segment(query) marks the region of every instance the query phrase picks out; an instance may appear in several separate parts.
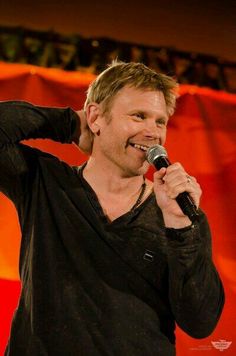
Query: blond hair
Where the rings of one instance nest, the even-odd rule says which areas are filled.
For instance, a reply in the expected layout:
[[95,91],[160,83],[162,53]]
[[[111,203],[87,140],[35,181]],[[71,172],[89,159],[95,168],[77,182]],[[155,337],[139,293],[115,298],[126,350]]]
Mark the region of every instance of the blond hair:
[[105,70],[97,76],[97,77],[90,85],[87,92],[87,97],[84,106],[85,109],[88,104],[94,102],[102,105],[103,114],[109,112],[112,102],[117,92],[126,86],[133,87],[139,89],[144,89],[161,91],[164,96],[166,104],[168,117],[174,113],[176,102],[178,84],[176,82],[173,78],[164,74],[158,73],[141,63],[135,63],[133,62],[127,63],[116,60]]

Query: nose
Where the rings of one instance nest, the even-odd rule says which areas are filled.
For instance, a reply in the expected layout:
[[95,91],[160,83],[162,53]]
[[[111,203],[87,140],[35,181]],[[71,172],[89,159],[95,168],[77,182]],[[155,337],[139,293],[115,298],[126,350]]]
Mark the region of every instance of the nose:
[[161,133],[161,132],[160,128],[159,128],[154,120],[146,120],[145,125],[143,132],[146,138],[156,140],[156,139],[160,139]]

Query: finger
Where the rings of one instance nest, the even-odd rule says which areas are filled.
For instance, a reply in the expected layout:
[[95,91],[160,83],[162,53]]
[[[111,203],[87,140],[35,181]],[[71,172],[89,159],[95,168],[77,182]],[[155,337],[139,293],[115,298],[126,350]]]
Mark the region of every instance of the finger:
[[177,162],[178,163],[171,164],[171,165],[167,167],[166,174],[166,180],[172,180],[176,178],[177,177],[182,177],[184,181],[185,180],[186,180],[187,173],[186,172],[181,164]]
[[176,186],[176,185],[188,183],[189,181],[188,175],[183,171],[175,170],[176,171],[168,172],[167,172],[164,178],[164,180],[168,187],[169,186]]
[[181,171],[185,172],[185,171],[182,165],[180,164],[182,163],[176,162],[174,163],[173,163],[167,167],[167,172],[170,173],[176,171]]
[[159,185],[163,185],[164,183],[164,178],[166,174],[166,168],[162,167],[162,168],[154,173],[154,181]]
[[178,195],[183,192],[194,193],[195,193],[195,191],[194,187],[189,187],[189,183],[185,182],[183,183],[172,185],[167,185],[166,192],[169,198],[170,197],[171,199],[175,199],[177,196]]
[[200,199],[202,192],[202,191],[199,184],[194,182],[188,183],[187,182],[175,186],[167,187],[166,189],[166,193],[169,198],[174,199],[180,194],[180,193],[185,192],[189,193],[192,198],[194,202],[197,207],[199,206]]

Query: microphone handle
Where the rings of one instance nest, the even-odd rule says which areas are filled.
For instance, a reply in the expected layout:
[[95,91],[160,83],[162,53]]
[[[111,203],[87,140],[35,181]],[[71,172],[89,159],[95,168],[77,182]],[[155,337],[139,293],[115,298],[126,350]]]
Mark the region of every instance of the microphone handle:
[[[184,214],[187,215],[192,222],[196,221],[199,217],[199,214],[193,200],[190,195],[186,192],[182,192],[175,198],[179,206]],[[163,167],[167,168],[170,164],[170,162],[167,157],[163,155],[164,156],[160,156],[154,160],[154,166],[159,170]]]

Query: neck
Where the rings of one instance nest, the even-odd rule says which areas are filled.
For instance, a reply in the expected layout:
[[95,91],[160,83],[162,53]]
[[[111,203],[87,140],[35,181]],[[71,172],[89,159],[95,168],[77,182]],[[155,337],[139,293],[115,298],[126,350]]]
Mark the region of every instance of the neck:
[[121,172],[118,172],[113,169],[109,169],[109,167],[104,167],[104,165],[99,165],[94,157],[90,157],[84,169],[83,174],[84,177],[94,190],[96,193],[101,192],[113,194],[120,194],[124,193],[125,194],[135,192],[138,190],[143,182],[143,176],[141,175],[128,177],[122,176]]
[[126,177],[121,174],[117,174],[117,171],[108,168],[103,165],[96,164],[98,163],[91,156],[83,171],[83,175],[85,179],[90,185],[96,194],[104,213],[109,221],[112,221],[125,213],[138,207],[147,197],[151,193],[153,184],[148,180],[144,180],[143,175],[131,176]]

